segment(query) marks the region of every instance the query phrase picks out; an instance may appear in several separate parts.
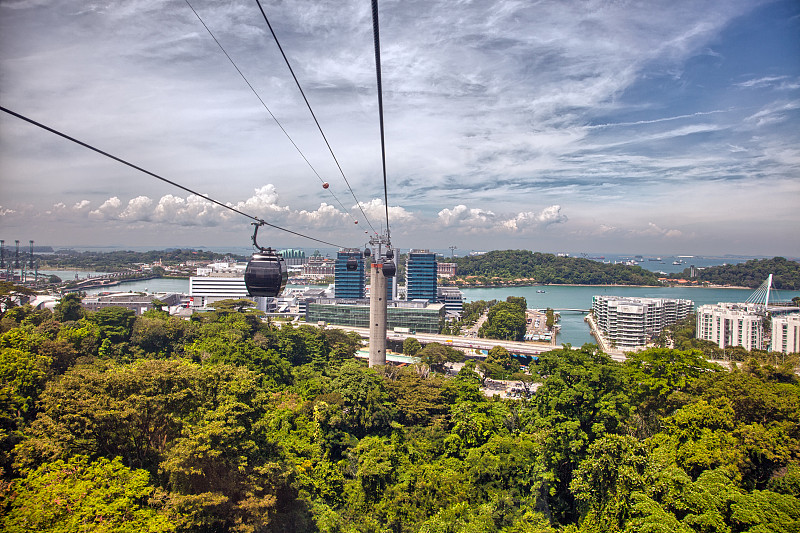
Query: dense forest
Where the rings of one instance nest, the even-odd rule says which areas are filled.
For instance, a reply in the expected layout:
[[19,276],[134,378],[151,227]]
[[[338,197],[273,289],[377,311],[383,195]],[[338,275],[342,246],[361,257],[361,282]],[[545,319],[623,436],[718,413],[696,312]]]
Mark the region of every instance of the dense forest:
[[167,249],[143,252],[125,251],[99,252],[86,251],[62,250],[55,254],[45,254],[37,256],[40,261],[39,269],[74,269],[95,270],[103,272],[112,272],[129,269],[135,265],[144,263],[149,264],[160,260],[166,265],[176,265],[190,261],[201,261],[210,262],[230,257],[239,261],[247,260],[247,257],[192,249]]
[[503,280],[525,279],[531,282],[546,284],[621,285],[660,285],[656,275],[638,266],[630,266],[619,264],[607,264],[584,258],[561,257],[552,254],[522,250],[506,250],[504,251],[491,251],[484,254],[453,259],[458,269],[458,279],[455,283],[464,283],[468,276],[483,277],[489,283],[494,277]]
[[[353,357],[362,340],[339,330],[269,323],[233,305],[183,321],[156,310],[138,316],[120,307],[86,314],[75,295],[62,300],[54,313],[22,307],[2,308],[0,336],[0,529],[11,532],[113,531],[118,532],[527,532],[800,532],[800,386],[792,368],[748,362],[730,372],[707,362],[699,351],[653,348],[616,363],[592,344],[545,353],[529,369],[538,388],[517,401],[485,397],[480,390],[483,379],[472,362],[450,378],[428,365],[370,369]],[[507,358],[497,353],[492,365]]]
[[[769,275],[773,273],[773,287],[782,290],[800,290],[800,263],[780,257],[775,257],[771,259],[756,259],[737,264],[725,265],[709,267],[698,271],[698,280],[717,285],[727,285],[757,288],[766,280]],[[689,278],[691,269],[686,269],[680,273],[670,274],[671,278]]]

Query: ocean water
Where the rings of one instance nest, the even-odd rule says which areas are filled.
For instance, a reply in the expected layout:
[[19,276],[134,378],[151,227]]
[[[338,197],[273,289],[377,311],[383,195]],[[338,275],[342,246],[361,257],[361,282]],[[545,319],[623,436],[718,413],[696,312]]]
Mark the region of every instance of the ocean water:
[[[694,287],[638,287],[616,286],[609,287],[579,286],[549,286],[462,289],[465,301],[492,300],[504,301],[508,296],[526,297],[528,308],[535,309],[581,309],[586,312],[561,311],[561,330],[557,340],[560,343],[570,343],[574,346],[595,342],[584,319],[590,307],[594,295],[688,299],[693,301],[695,306],[725,302],[744,302],[754,291],[749,289],[710,288]],[[789,301],[796,296],[800,296],[800,291],[774,291],[770,301]],[[545,290],[539,294],[537,290]]]
[[[525,297],[529,308],[536,309],[579,309],[585,312],[561,311],[561,329],[558,339],[559,343],[569,342],[575,347],[594,340],[583,318],[591,306],[592,296],[599,295],[691,299],[696,306],[721,302],[744,302],[755,291],[748,289],[686,287],[570,286],[550,285],[520,287],[463,289],[465,301],[492,300],[504,301],[508,296],[518,296]],[[189,294],[189,279],[154,279],[125,282],[113,287],[96,288],[87,290],[88,295],[103,292],[173,292]],[[781,291],[773,290],[771,301],[789,301],[796,296],[800,296],[800,291]],[[81,278],[85,277],[84,272],[78,272]],[[543,289],[544,293],[536,292]]]

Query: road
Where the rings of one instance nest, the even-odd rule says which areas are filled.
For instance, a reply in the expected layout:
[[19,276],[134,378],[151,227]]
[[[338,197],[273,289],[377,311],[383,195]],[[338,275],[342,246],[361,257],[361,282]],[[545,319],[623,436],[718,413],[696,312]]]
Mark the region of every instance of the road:
[[[416,334],[387,331],[387,339],[395,341],[403,341],[409,337],[414,337],[423,344],[435,342],[462,349],[470,349],[489,350],[496,346],[501,346],[507,349],[511,354],[526,355],[536,355],[558,348],[549,344],[540,344],[529,342],[506,341],[493,339],[486,339],[448,335],[421,333]],[[335,325],[329,324],[327,327],[356,332],[364,338],[369,338],[369,328],[363,328]],[[477,357],[486,357],[480,353],[472,353]]]

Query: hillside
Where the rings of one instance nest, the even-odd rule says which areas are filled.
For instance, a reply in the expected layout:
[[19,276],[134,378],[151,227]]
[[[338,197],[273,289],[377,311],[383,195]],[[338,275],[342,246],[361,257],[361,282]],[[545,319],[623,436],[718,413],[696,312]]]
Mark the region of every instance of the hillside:
[[656,275],[638,266],[614,265],[583,258],[562,257],[552,254],[522,250],[490,251],[481,255],[453,259],[458,264],[458,276],[462,280],[469,276],[495,277],[507,280],[526,278],[542,284],[625,285],[659,285]]
[[[709,267],[699,271],[697,280],[717,285],[729,285],[756,288],[768,278],[769,274],[773,274],[773,287],[782,290],[800,290],[800,263],[780,257],[775,257],[771,259],[756,259],[737,264]],[[690,274],[688,267],[683,272],[671,274],[671,278],[688,278]]]
[[[310,533],[525,532],[673,531],[686,533],[796,531],[800,518],[800,384],[791,364],[778,368],[750,360],[730,373],[704,360],[701,351],[655,348],[631,355],[625,363],[616,362],[592,345],[540,354],[515,399],[483,396],[474,360],[451,378],[425,365],[370,369],[354,358],[362,339],[337,329],[262,322],[256,315],[220,308],[185,321],[154,310],[139,316],[119,306],[86,313],[76,295],[69,295],[52,312],[24,307],[0,307],[0,530],[12,532],[96,531]],[[482,366],[499,371],[519,369],[519,362],[500,349]]]

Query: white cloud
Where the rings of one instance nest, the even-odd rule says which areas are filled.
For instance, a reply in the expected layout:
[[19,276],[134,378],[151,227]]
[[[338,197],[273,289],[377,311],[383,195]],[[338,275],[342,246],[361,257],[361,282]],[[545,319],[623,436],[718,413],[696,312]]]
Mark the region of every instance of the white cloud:
[[786,80],[787,76],[770,76],[756,79],[752,79],[736,84],[738,86],[748,88],[758,88],[770,86],[775,85],[775,82]]
[[145,196],[139,196],[130,200],[126,208],[119,214],[119,218],[124,221],[149,221],[152,216],[152,210],[153,200]]
[[749,122],[755,122],[757,127],[761,127],[785,121],[789,118],[787,112],[800,109],[800,100],[786,102],[774,102],[752,115],[745,119]]
[[544,209],[540,212],[522,212],[518,214],[513,218],[503,221],[502,226],[512,231],[529,231],[539,229],[554,224],[563,223],[568,220],[566,216],[561,213],[561,207],[558,205],[553,205]]
[[[569,204],[569,235],[595,235],[598,249],[634,238],[628,229],[654,221],[711,219],[730,210],[730,199],[744,178],[765,190],[797,178],[799,140],[797,64],[761,48],[767,31],[788,45],[775,23],[780,10],[761,0],[676,0],[668,2],[545,0],[539,2],[408,0],[382,6],[383,73],[392,237],[429,240],[426,246],[449,244],[449,232],[430,228],[451,228],[499,248],[520,243],[529,231],[540,231],[544,243],[547,224],[567,225],[563,206]],[[119,8],[76,0],[13,0],[2,3],[0,67],[5,103],[70,134],[247,213],[287,228],[308,227],[330,234],[358,218],[357,234],[368,228],[349,194],[344,206],[325,205],[315,178],[191,12],[159,0],[137,0]],[[4,115],[0,117],[0,170],[4,221],[38,215],[52,225],[75,222],[68,235],[76,241],[132,242],[122,235],[153,224],[147,238],[170,245],[172,227],[186,228],[184,235],[203,234],[204,245],[229,242],[191,228],[217,226],[226,230],[250,223],[229,210],[151,180]],[[299,0],[269,3],[277,29],[358,198],[381,198],[370,10],[363,1]],[[337,170],[328,157],[279,54],[264,54],[265,30],[251,2],[198,3],[197,9],[319,172],[338,194]],[[788,226],[797,227],[796,195],[782,194],[772,200]],[[377,199],[362,204],[376,230],[385,223],[384,203]],[[773,237],[770,245],[785,256],[790,237]],[[732,54],[746,37],[752,50],[749,59]],[[745,242],[724,252],[747,253]],[[599,227],[596,221],[611,221],[615,227]],[[714,237],[706,244],[723,247]]]
[[184,226],[217,226],[223,218],[221,208],[209,202],[205,198],[195,195],[189,195],[186,199],[168,194],[161,198],[153,213],[153,221],[162,222]]
[[[367,202],[360,202],[359,204],[377,231],[379,226],[385,225],[386,215],[386,211],[383,200],[375,198]],[[415,216],[404,208],[399,206],[388,206],[389,220],[390,225],[407,223],[414,220]],[[353,206],[353,212],[356,218],[360,219],[361,211],[357,211],[359,206]]]
[[119,215],[121,204],[119,197],[114,196],[105,201],[99,208],[90,212],[88,217],[98,220],[107,220],[115,218]]
[[642,229],[631,230],[630,233],[637,235],[672,238],[679,237],[684,234],[679,230],[662,228],[652,222],[649,222],[646,228]]
[[442,209],[438,214],[438,220],[440,224],[446,227],[458,226],[469,228],[489,228],[495,225],[497,217],[492,211],[488,211],[476,208],[471,209],[462,204],[456,206],[452,209]]
[[558,204],[550,206],[539,212],[522,212],[509,217],[500,216],[491,211],[475,208],[469,208],[461,203],[452,209],[442,209],[438,214],[438,222],[441,226],[457,228],[462,231],[472,232],[507,231],[515,232],[519,231],[524,232],[537,230],[548,225],[566,222],[568,218],[561,213],[561,208]]
[[288,207],[278,205],[278,194],[273,184],[268,184],[256,189],[254,195],[242,202],[238,202],[235,206],[237,209],[250,215],[266,219],[277,216],[281,216],[289,212]]
[[316,228],[321,228],[340,227],[344,224],[353,224],[353,219],[347,214],[343,213],[335,207],[323,202],[316,210],[312,211],[301,210],[291,217],[292,221],[304,226],[308,226]]

